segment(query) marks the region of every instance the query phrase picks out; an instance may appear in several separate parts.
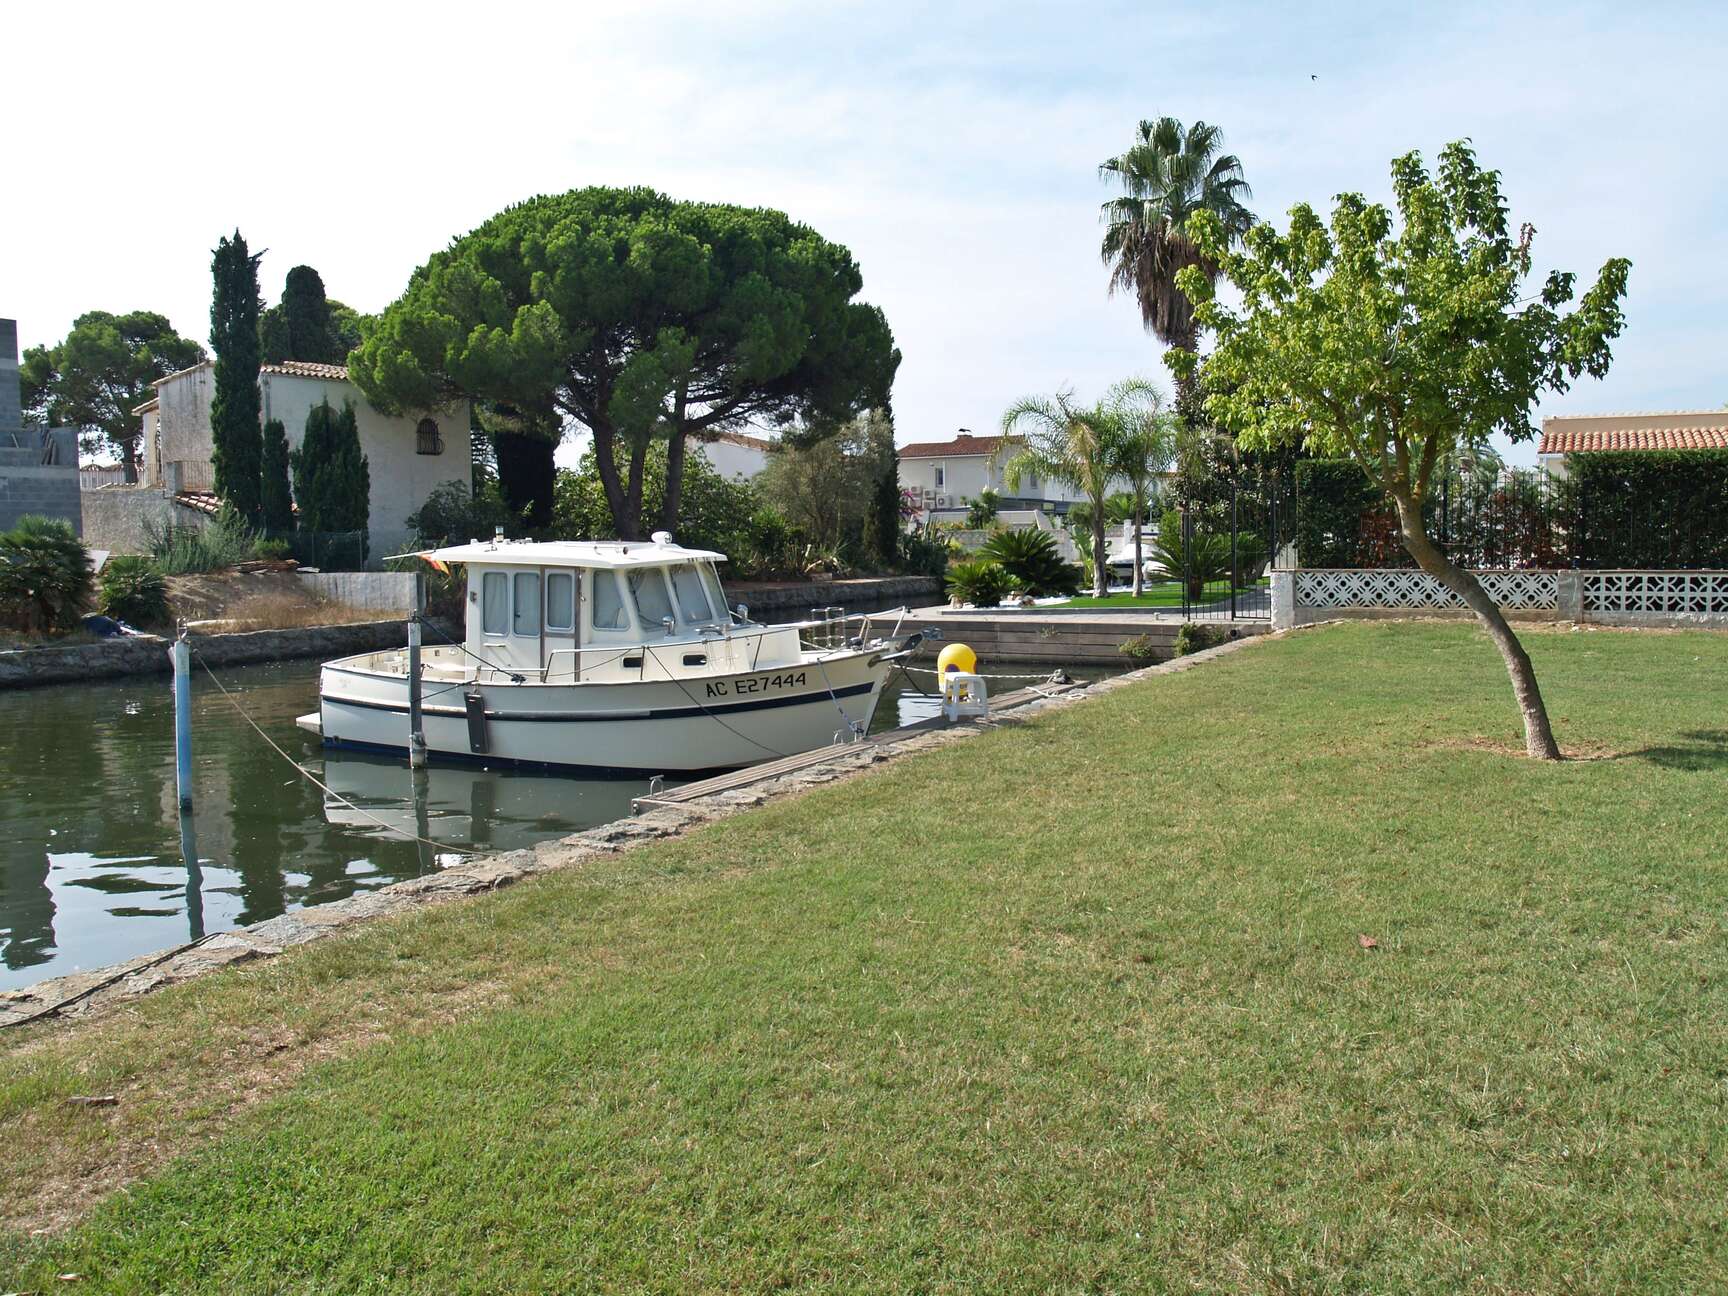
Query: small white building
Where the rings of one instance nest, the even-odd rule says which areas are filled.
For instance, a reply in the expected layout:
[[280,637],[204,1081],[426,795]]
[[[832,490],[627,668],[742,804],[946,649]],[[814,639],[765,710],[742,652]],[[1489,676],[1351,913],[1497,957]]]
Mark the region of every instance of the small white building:
[[740,433],[726,431],[692,438],[692,446],[700,448],[707,461],[721,476],[740,481],[753,479],[764,470],[774,449],[774,443],[769,440]]
[[[370,467],[369,552],[376,558],[400,551],[410,536],[406,520],[438,485],[452,481],[469,482],[471,474],[470,417],[466,400],[444,410],[388,415],[376,410],[348,379],[345,366],[292,361],[260,367],[261,419],[282,421],[291,451],[300,445],[309,411],[326,399],[336,409],[353,404],[361,447]],[[207,361],[156,381],[156,397],[134,410],[142,418],[142,483],[175,495],[208,493],[214,486],[210,408],[214,390],[213,362]]]

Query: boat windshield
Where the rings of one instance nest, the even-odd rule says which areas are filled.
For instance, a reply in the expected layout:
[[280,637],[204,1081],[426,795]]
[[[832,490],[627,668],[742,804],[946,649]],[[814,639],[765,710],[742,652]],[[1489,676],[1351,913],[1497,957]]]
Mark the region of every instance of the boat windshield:
[[728,620],[728,611],[725,596],[713,564],[705,562],[697,564],[717,620],[724,623]]
[[680,619],[686,625],[693,626],[714,621],[716,616],[695,563],[680,563],[668,569]]
[[675,616],[662,568],[637,568],[629,572],[628,582],[636,607],[643,634],[651,633],[666,620]]

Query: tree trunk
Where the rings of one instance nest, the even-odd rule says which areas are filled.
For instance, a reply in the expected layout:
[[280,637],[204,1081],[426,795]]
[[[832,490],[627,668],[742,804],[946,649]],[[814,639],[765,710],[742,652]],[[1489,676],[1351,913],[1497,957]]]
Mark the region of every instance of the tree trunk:
[[1143,566],[1142,535],[1143,523],[1141,515],[1140,501],[1137,493],[1131,511],[1131,524],[1134,530],[1134,569],[1132,579],[1132,595],[1137,599],[1143,595]]
[[616,435],[610,426],[600,425],[593,428],[596,465],[618,537],[627,540],[641,540],[639,512],[639,485],[636,512],[631,511],[629,497],[619,476],[615,457]]
[[124,484],[135,485],[138,481],[137,448],[137,441],[120,442]]
[[1526,750],[1531,759],[1559,760],[1561,758],[1529,656],[1494,601],[1489,597],[1474,574],[1454,564],[1427,536],[1419,506],[1411,496],[1395,494],[1402,541],[1421,569],[1463,600],[1476,616],[1503,657],[1524,722]]
[[659,528],[672,533],[676,539],[686,452],[686,438],[680,427],[675,426],[670,434],[664,495]]
[[1093,507],[1092,530],[1094,569],[1094,597],[1100,600],[1108,596],[1108,570],[1106,560],[1105,522],[1102,501],[1095,501]]

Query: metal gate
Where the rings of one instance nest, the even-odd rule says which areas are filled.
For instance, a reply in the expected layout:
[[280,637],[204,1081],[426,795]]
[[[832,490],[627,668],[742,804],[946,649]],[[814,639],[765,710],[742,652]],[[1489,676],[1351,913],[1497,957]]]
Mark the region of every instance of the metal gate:
[[1182,601],[1183,619],[1197,621],[1271,620],[1270,571],[1294,565],[1295,495],[1291,473],[1274,470],[1244,472],[1223,484],[1212,500],[1181,507]]

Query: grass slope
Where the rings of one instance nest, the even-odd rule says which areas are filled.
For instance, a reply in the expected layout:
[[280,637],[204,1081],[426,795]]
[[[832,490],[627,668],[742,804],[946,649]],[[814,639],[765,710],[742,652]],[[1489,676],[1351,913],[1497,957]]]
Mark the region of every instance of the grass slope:
[[[135,1017],[11,1045],[0,1063],[0,1136],[19,1158],[18,1198],[160,1147],[191,1149],[63,1236],[11,1242],[10,1285],[39,1288],[76,1271],[79,1291],[1000,1290],[1192,1291],[1705,1291],[1728,1284],[1722,1193],[1728,1109],[1728,840],[1720,803],[1728,748],[1718,717],[1728,638],[1698,634],[1527,635],[1564,741],[1600,758],[1545,767],[1503,754],[1518,738],[1505,675],[1488,643],[1465,627],[1376,624],[1309,632],[903,763],[582,873],[551,875],[484,902],[447,907],[140,1003]],[[128,1095],[114,1110],[63,1109],[59,1098],[110,1084]],[[275,1083],[276,1095],[248,1107],[234,1090]]]

